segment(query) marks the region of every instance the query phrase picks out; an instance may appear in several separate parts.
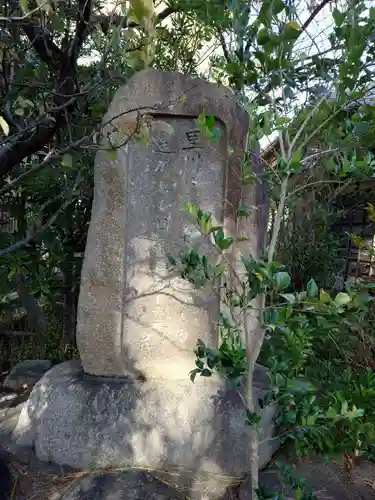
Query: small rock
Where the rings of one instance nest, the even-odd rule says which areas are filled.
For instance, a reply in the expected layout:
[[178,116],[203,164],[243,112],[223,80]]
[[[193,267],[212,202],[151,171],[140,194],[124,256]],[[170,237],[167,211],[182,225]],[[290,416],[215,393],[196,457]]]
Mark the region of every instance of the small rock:
[[1,388],[0,386],[0,410],[6,409],[12,407],[15,403],[16,405],[16,401],[19,397],[17,393],[12,390],[8,388]]
[[52,364],[50,360],[24,360],[15,365],[5,379],[3,385],[16,391],[20,391],[26,386],[29,388],[34,386],[39,379],[51,368]]
[[73,487],[69,487],[61,494],[55,497],[53,500],[121,500],[125,499],[130,500],[183,500],[187,498],[173,488],[165,484],[158,481],[147,473],[129,471],[131,472],[107,473],[85,477],[75,482]]

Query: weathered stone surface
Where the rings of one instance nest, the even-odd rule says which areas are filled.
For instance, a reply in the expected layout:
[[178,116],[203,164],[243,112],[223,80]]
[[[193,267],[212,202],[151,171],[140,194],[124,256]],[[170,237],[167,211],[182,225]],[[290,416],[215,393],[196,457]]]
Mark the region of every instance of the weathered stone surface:
[[64,492],[53,500],[147,500],[185,500],[186,496],[179,493],[173,488],[158,481],[149,474],[142,472],[124,472],[120,473],[105,473],[83,478],[76,482]]
[[[130,379],[122,381],[86,376],[78,361],[70,361],[54,367],[37,383],[20,416],[13,438],[19,446],[34,446],[39,459],[83,469],[131,466],[172,470],[181,466],[180,479],[184,486],[210,490],[217,488],[217,475],[242,476],[248,471],[248,455],[249,429],[245,424],[245,412],[239,397],[234,391],[220,392],[214,379],[200,379],[193,385],[185,373],[185,379],[174,380],[160,379],[136,383]],[[266,464],[275,450],[269,444],[276,445],[274,440],[262,445],[260,453],[261,467]],[[255,378],[256,394],[261,397],[265,382],[263,371],[257,372]],[[274,432],[272,421],[261,425],[262,439]],[[186,478],[182,477],[185,471],[190,471]]]
[[[138,140],[131,140],[119,149],[115,160],[104,151],[98,151],[95,164],[95,186],[91,220],[82,273],[77,324],[77,342],[85,371],[93,375],[163,377],[172,379],[185,378],[187,369],[192,366],[196,342],[199,337],[209,345],[216,345],[219,297],[208,290],[198,291],[185,281],[171,277],[166,268],[166,253],[177,254],[186,247],[186,241],[193,240],[199,250],[211,257],[215,251],[204,236],[198,234],[189,218],[181,209],[181,201],[192,201],[203,209],[212,212],[216,221],[231,226],[236,206],[240,203],[259,206],[241,228],[250,238],[246,248],[257,254],[266,229],[263,190],[260,184],[245,187],[240,198],[238,160],[243,153],[248,131],[248,117],[230,91],[199,79],[191,79],[179,73],[166,73],[147,70],[139,73],[117,92],[105,117],[104,137],[111,136],[112,144],[122,144],[137,128],[139,112],[150,114],[150,138],[148,146]],[[204,139],[199,133],[195,119],[204,111],[216,118],[216,126],[222,133],[217,144]],[[233,156],[228,155],[228,147],[234,148]]]
[[21,389],[24,386],[32,387],[44,374],[47,371],[51,368],[52,364],[50,360],[23,360],[15,365],[5,379],[3,385],[16,391]]

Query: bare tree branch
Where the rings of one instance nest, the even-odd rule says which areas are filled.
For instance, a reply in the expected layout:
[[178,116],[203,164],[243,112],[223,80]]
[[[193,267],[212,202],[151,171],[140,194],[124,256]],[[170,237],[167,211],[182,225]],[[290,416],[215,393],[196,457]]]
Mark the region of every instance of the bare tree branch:
[[[128,22],[126,16],[119,15],[114,13],[108,15],[92,16],[91,23],[92,25],[99,24],[104,34],[107,34],[110,27],[113,26],[121,26],[125,28],[133,28],[139,25],[134,21]],[[174,13],[178,12],[176,8],[172,7],[166,7],[157,17],[157,21],[161,21],[165,19]]]
[[313,21],[322,9],[331,2],[334,0],[322,0],[322,2],[314,8],[310,15],[301,28],[301,32],[302,32],[306,31],[309,26]]
[[89,23],[92,11],[92,0],[79,0],[77,17],[75,35],[73,39],[70,44],[68,55],[68,58],[71,63],[75,64],[77,60],[78,55],[81,49],[88,32]]
[[219,28],[218,30],[218,34],[220,42],[223,52],[225,58],[228,63],[231,63],[231,58],[226,44],[224,36],[221,30]]
[[40,58],[44,63],[48,65],[51,69],[58,70],[60,67],[64,54],[48,35],[45,30],[38,21],[33,19],[22,25],[23,30]]

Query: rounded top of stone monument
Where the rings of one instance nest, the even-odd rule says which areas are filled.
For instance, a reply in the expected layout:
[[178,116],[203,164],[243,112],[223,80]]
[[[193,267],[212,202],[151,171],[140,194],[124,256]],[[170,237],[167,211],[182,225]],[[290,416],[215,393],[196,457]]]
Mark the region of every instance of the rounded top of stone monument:
[[137,73],[130,78],[127,83],[116,92],[106,117],[105,121],[115,116],[126,115],[138,112],[148,113],[152,115],[173,115],[198,118],[204,110],[207,116],[212,115],[224,124],[227,130],[228,141],[234,149],[244,150],[247,135],[249,118],[245,109],[240,105],[232,92],[223,86],[208,82],[200,78],[193,78],[178,72],[168,72],[146,69]]

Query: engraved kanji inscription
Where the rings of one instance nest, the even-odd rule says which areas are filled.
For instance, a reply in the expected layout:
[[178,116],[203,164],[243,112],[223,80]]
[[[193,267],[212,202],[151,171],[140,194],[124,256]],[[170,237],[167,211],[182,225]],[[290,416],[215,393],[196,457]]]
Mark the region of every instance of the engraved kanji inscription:
[[169,226],[169,218],[163,217],[158,217],[157,220],[157,229],[161,230],[162,231],[167,231]]
[[182,147],[183,150],[194,149],[200,149],[204,148],[204,143],[203,145],[201,134],[199,130],[200,129],[194,129],[189,131],[185,132],[185,135]]
[[170,141],[168,138],[162,137],[158,136],[160,137],[155,137],[153,138],[154,148],[154,152],[160,153],[171,154],[176,153],[176,149],[171,146]]

